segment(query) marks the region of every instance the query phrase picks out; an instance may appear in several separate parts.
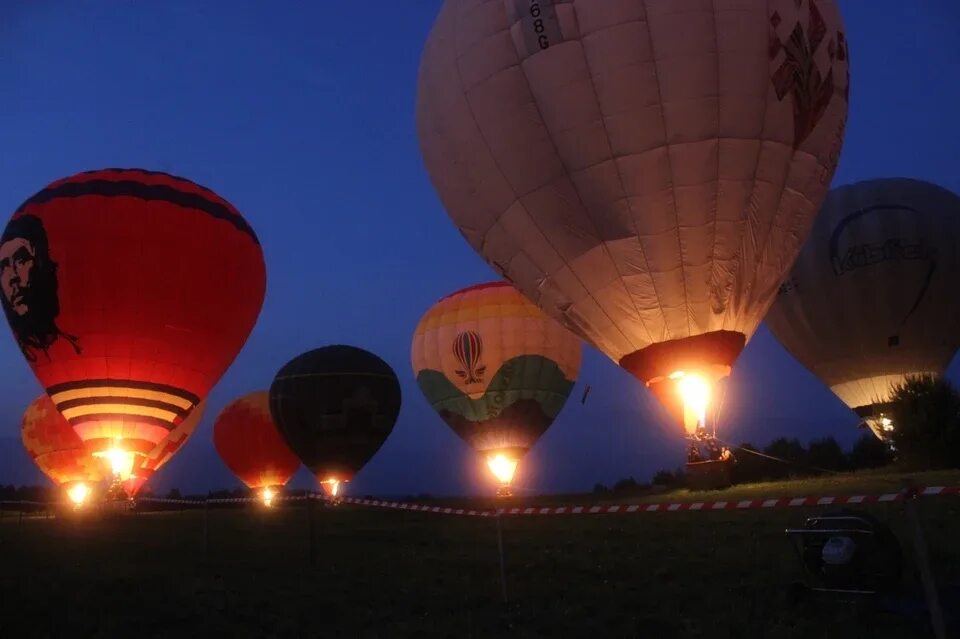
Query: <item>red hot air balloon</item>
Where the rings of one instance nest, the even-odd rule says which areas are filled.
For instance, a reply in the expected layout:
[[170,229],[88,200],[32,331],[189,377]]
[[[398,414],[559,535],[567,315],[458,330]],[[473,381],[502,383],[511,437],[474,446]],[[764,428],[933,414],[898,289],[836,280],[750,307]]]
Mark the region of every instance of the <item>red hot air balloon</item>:
[[266,275],[262,251],[253,229],[232,205],[213,192],[181,177],[135,169],[107,169],[78,174],[52,183],[25,201],[14,213],[0,237],[0,299],[17,343],[42,385],[92,454],[108,458],[122,482],[130,479],[140,457],[147,456],[181,424],[227,369],[255,324],[264,296]]
[[215,421],[213,439],[217,451],[227,467],[250,489],[261,491],[261,497],[266,505],[270,507],[277,488],[285,485],[300,467],[301,462],[288,447],[277,429],[270,412],[268,391],[257,391],[241,397],[226,406]]
[[21,437],[24,446],[33,461],[55,484],[64,488],[68,497],[79,507],[92,492],[92,485],[105,479],[100,463],[85,451],[82,442],[69,424],[57,410],[48,396],[43,395],[30,403],[24,414],[21,425]]

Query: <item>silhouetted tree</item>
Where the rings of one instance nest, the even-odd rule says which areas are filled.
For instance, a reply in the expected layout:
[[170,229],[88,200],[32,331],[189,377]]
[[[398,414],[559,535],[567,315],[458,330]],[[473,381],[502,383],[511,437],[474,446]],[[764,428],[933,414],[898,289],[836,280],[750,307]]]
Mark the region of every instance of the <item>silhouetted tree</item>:
[[762,451],[766,454],[791,463],[775,462],[768,466],[770,479],[781,479],[790,476],[806,476],[810,472],[806,469],[807,463],[807,452],[797,438],[789,439],[781,437],[775,440]]
[[661,470],[656,472],[652,480],[652,484],[656,486],[670,486],[674,484],[675,480],[675,476],[671,471],[665,470]]
[[181,491],[177,488],[171,488],[169,492],[167,493],[166,498],[169,499],[182,499]]
[[613,487],[613,492],[619,494],[633,492],[635,492],[639,486],[635,479],[631,475],[631,477],[617,481]]
[[946,378],[924,375],[911,377],[893,388],[890,413],[893,424],[892,438],[896,446],[898,458],[906,467],[921,469],[960,467],[960,396]]
[[602,483],[597,483],[593,488],[593,494],[599,495],[608,494],[612,491]]
[[811,466],[828,470],[841,471],[847,469],[847,461],[846,456],[838,442],[832,437],[827,437],[821,439],[813,440],[808,444],[807,453],[807,463]]
[[849,467],[854,470],[875,468],[890,464],[893,460],[893,455],[888,445],[876,437],[871,431],[862,435],[854,444],[848,456]]
[[770,465],[776,463],[747,451],[760,452],[758,448],[749,443],[743,443],[735,453],[737,462],[732,469],[732,475],[734,483],[752,483],[772,479],[775,474]]

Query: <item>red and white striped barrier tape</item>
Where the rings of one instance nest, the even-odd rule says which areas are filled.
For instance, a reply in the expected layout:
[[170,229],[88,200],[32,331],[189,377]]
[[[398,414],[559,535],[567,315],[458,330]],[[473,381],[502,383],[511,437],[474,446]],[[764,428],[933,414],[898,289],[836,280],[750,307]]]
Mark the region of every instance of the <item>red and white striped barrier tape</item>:
[[[587,506],[529,507],[500,508],[494,514],[509,515],[567,515],[657,512],[739,510],[860,504],[891,502],[904,500],[910,493],[902,492],[877,495],[803,497],[689,502],[599,505]],[[911,493],[919,496],[929,496],[949,494],[960,494],[960,486],[941,486],[937,487],[918,487]]]
[[[405,502],[347,497],[332,499],[324,495],[276,496],[276,501],[301,501],[312,499],[362,506],[449,515],[481,517],[547,515],[578,515],[662,512],[698,512],[728,510],[743,510],[869,504],[901,501],[910,496],[960,495],[960,486],[933,486],[929,487],[918,487],[912,490],[875,495],[793,497],[760,499],[671,502],[661,502],[640,504],[576,505],[540,507],[512,507],[492,509],[476,509],[434,506]],[[197,500],[147,497],[137,501],[152,503],[203,506],[209,504],[244,503],[260,502],[257,497],[203,499]],[[14,503],[45,505],[40,502],[1,502]]]
[[453,515],[488,517],[497,515],[497,511],[491,510],[468,509],[460,508],[431,506],[412,503],[378,500],[363,499],[346,497],[341,499],[341,502],[355,505],[368,506],[392,509],[425,512]]

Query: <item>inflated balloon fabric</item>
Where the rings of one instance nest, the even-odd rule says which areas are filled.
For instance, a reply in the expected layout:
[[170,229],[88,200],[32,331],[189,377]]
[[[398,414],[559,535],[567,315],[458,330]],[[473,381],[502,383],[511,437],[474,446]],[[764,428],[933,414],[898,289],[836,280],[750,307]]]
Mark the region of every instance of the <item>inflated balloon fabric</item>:
[[[849,90],[847,45],[837,5],[831,0],[445,0],[426,45],[419,73],[417,120],[422,153],[440,199],[470,245],[534,303],[644,381],[690,366],[731,365],[756,329],[803,242],[831,181],[843,140]],[[683,340],[706,335],[689,346]],[[644,348],[667,344],[647,354]]]
[[411,356],[418,385],[430,403],[452,430],[479,452],[509,451],[517,455],[525,453],[549,427],[563,407],[573,387],[580,367],[582,346],[579,339],[543,313],[510,285],[502,282],[493,282],[464,289],[441,299],[422,316],[414,334]]
[[842,400],[865,418],[889,400],[891,385],[904,382],[906,374],[943,374],[960,346],[960,197],[936,185],[912,179],[877,179],[844,186],[830,192],[809,239],[765,320],[778,341]]
[[227,467],[249,488],[256,489],[285,485],[300,467],[300,461],[289,448],[277,428],[270,413],[269,394],[265,391],[257,391],[238,398],[225,407],[214,423],[213,439],[216,450]]
[[101,451],[119,445],[128,452],[147,455],[176,428],[222,376],[244,343],[259,314],[265,291],[265,269],[262,251],[254,231],[232,205],[208,189],[178,177],[136,169],[107,169],[78,174],[52,183],[23,203],[11,217],[0,239],[0,279],[4,311],[20,349],[60,412],[67,418],[90,451]]
[[330,479],[349,481],[376,453],[392,431],[401,408],[401,390],[396,374],[389,365],[376,355],[362,349],[345,345],[332,345],[303,353],[284,365],[276,375],[270,388],[270,410],[274,420],[289,447],[321,482]]
[[131,498],[135,497],[147,481],[185,446],[197,429],[203,417],[206,405],[205,399],[188,413],[186,417],[169,432],[154,448],[144,455],[139,455],[135,457],[132,475],[129,479],[123,482],[124,492]]
[[83,443],[66,420],[57,410],[48,396],[44,395],[31,402],[23,416],[21,424],[21,436],[24,447],[31,458],[45,475],[59,486],[73,482],[98,482],[105,478],[101,464],[84,449]]

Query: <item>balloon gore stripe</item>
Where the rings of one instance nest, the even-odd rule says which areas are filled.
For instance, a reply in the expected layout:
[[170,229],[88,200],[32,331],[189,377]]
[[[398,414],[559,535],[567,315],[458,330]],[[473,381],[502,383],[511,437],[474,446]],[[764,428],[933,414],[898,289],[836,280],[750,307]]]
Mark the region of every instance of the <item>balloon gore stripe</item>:
[[139,181],[127,180],[116,181],[96,179],[84,182],[71,182],[54,185],[39,192],[26,201],[18,209],[17,213],[31,205],[43,204],[55,199],[90,196],[113,197],[132,197],[148,201],[162,201],[186,208],[204,212],[213,217],[227,222],[251,237],[255,243],[259,244],[259,240],[251,227],[244,218],[222,203],[214,201],[202,195],[179,190],[171,186],[159,184],[145,184]]
[[105,380],[89,380],[52,386],[46,390],[57,408],[72,425],[93,422],[115,420],[126,421],[132,417],[138,422],[159,426],[169,430],[185,418],[199,401],[195,394],[171,386],[135,381]]

